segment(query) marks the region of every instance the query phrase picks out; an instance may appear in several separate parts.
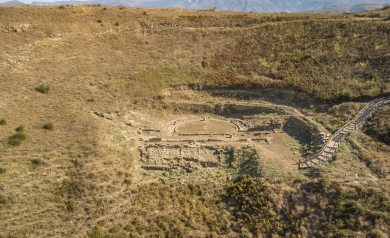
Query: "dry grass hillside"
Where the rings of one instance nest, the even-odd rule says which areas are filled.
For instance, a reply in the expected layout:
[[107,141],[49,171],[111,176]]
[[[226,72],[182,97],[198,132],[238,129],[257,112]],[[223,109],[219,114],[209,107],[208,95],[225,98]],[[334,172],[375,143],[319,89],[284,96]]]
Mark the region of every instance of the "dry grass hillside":
[[[215,173],[210,170],[181,177],[169,171],[161,181],[156,173],[142,170],[138,164],[140,143],[138,128],[163,124],[181,117],[202,114],[197,108],[176,105],[181,102],[192,103],[250,103],[257,100],[258,94],[268,103],[297,105],[304,114],[333,132],[364,106],[364,101],[390,94],[389,9],[353,15],[343,14],[265,14],[90,6],[26,7],[0,7],[0,186],[0,237],[274,237],[353,237],[357,236],[386,237],[390,229],[389,168],[388,106],[370,119],[366,127],[342,144],[335,160],[306,171],[297,171],[291,157],[296,156],[296,138],[279,145],[290,152],[288,165],[280,162],[252,175],[254,179],[241,174],[234,180],[226,181],[226,175],[245,164],[260,166],[249,150],[239,151],[229,160],[236,164],[227,171]],[[202,91],[174,91],[175,85],[186,85],[212,90],[252,89],[255,93],[248,97],[240,97],[233,92],[230,96],[214,96]]]

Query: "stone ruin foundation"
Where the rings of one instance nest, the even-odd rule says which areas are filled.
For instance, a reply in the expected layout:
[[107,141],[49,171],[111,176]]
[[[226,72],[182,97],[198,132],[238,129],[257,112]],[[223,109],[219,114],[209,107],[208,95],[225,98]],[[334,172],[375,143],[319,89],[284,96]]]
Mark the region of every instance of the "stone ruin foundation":
[[[215,112],[206,117],[203,115],[199,117],[182,117],[168,123],[166,127],[158,128],[153,128],[145,127],[139,128],[140,140],[145,143],[139,147],[141,167],[146,170],[158,170],[167,171],[173,169],[180,172],[192,172],[204,168],[217,168],[226,162],[226,156],[237,148],[244,148],[253,146],[257,143],[265,143],[271,146],[271,140],[277,137],[277,133],[285,133],[292,137],[298,136],[309,140],[314,139],[316,149],[324,141],[317,141],[315,127],[305,119],[295,115],[286,115],[283,110],[264,107],[248,106],[230,106],[222,109],[220,114]],[[206,113],[213,113],[211,110]]]
[[142,168],[148,170],[171,170],[169,169],[181,170],[187,172],[192,172],[199,169],[209,167],[219,167],[223,161],[221,160],[225,153],[229,153],[231,148],[224,146],[217,146],[183,145],[176,144],[174,145],[154,144],[145,144],[144,147],[139,147],[141,157],[141,161],[143,164]]

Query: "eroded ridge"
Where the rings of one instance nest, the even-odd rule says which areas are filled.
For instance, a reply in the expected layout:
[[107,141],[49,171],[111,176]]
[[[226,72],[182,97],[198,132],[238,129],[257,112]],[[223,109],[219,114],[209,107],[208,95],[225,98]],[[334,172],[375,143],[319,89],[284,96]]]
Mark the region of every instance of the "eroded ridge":
[[378,107],[382,106],[382,105],[390,103],[390,97],[386,98],[376,99],[367,104],[352,120],[347,123],[331,136],[328,141],[324,146],[322,150],[314,155],[308,158],[304,158],[299,160],[298,167],[300,169],[304,169],[312,167],[317,164],[328,161],[328,160],[332,159],[336,151],[340,144],[350,133],[354,131],[366,121],[368,117],[372,115]]

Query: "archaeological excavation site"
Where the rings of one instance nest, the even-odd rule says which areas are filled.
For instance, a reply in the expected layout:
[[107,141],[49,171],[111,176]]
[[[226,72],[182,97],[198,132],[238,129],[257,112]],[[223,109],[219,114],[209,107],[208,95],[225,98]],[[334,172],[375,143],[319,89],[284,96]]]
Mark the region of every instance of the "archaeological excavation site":
[[[309,169],[316,165],[331,161],[341,142],[362,124],[378,107],[389,102],[388,98],[377,99],[367,104],[353,118],[333,134],[317,122],[312,119],[308,113],[304,113],[285,103],[271,102],[261,97],[255,97],[249,90],[233,91],[237,99],[232,100],[230,92],[212,93],[208,91],[183,89],[174,89],[166,96],[162,112],[150,115],[135,110],[131,113],[121,112],[112,113],[94,112],[95,116],[107,119],[112,123],[116,121],[121,123],[128,135],[124,135],[120,143],[126,143],[131,142],[137,149],[135,155],[138,171],[138,180],[148,183],[157,179],[161,181],[168,178],[175,179],[180,179],[188,176],[192,179],[199,176],[204,180],[210,179],[204,173],[217,175],[220,180],[237,178],[244,175],[256,176],[269,174],[273,177],[282,176],[273,173],[298,174],[300,170]],[[178,102],[177,98],[181,94],[189,96],[196,99],[186,102]]]
[[[154,175],[150,177],[162,179],[165,175],[192,176],[209,171],[220,175],[221,179],[229,179],[246,174],[255,176],[257,172],[265,168],[296,172],[301,169],[300,160],[313,154],[326,143],[330,135],[328,131],[316,122],[306,117],[297,110],[285,105],[270,103],[261,99],[243,100],[238,99],[232,102],[215,98],[206,92],[186,91],[185,94],[204,95],[218,102],[186,103],[170,102],[171,108],[154,117],[137,111],[131,113],[121,112],[111,113],[93,111],[93,115],[106,119],[110,123],[120,122],[128,132],[120,140],[122,144],[130,142],[137,146],[138,150],[135,154],[140,180],[147,181],[151,178],[146,175]],[[180,90],[174,92],[180,93]]]

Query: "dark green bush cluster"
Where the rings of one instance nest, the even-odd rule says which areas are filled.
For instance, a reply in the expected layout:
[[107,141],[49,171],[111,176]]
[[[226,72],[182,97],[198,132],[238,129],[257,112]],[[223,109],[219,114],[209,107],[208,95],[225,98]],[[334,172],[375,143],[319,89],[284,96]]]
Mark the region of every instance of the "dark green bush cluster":
[[266,183],[264,179],[252,178],[249,176],[242,176],[240,180],[228,187],[225,199],[227,204],[240,225],[233,229],[241,230],[244,226],[256,237],[270,237],[277,234],[282,237],[286,237],[289,233],[291,237],[302,237],[302,232],[303,224],[302,220],[292,215],[285,217],[281,214],[284,214],[273,205],[281,202],[277,201],[274,192],[270,186]]
[[20,146],[22,143],[26,138],[25,134],[21,133],[17,133],[9,137],[8,144],[15,147],[18,146]]
[[54,126],[51,122],[46,124],[42,127],[42,128],[46,130],[54,130]]
[[36,165],[40,165],[44,163],[43,162],[41,159],[33,159],[31,160],[32,164]]
[[46,86],[42,84],[43,85],[38,86],[40,87],[35,88],[35,90],[41,93],[45,94],[49,93],[50,89],[49,86]]
[[124,184],[129,185],[132,183],[131,179],[126,179],[128,178],[124,179],[123,183],[124,181]]
[[63,197],[69,197],[67,198],[76,197],[80,197],[82,196],[84,191],[84,187],[82,183],[78,181],[72,180],[63,180],[62,186],[60,188],[58,192],[59,195]]
[[4,168],[0,168],[0,174],[2,174],[6,172],[6,169]]
[[0,204],[5,204],[7,201],[7,199],[4,195],[0,194]]
[[371,117],[370,117],[368,121],[364,124],[363,131],[367,134],[382,141],[388,145],[390,145],[390,106],[385,106],[383,107],[378,109],[378,111]]
[[0,121],[0,125],[6,125],[7,123],[5,119],[1,119]]
[[14,129],[16,130],[14,131],[19,132],[23,132],[24,130],[24,126],[20,126]]
[[379,18],[382,16],[378,13],[375,13],[368,16],[371,18]]
[[[304,191],[314,197],[320,197],[324,203],[322,204],[315,200],[308,202],[312,210],[312,214],[316,214],[320,226],[317,231],[312,235],[315,237],[356,237],[366,233],[366,237],[382,237],[375,234],[386,234],[390,226],[390,199],[388,195],[389,190],[359,186],[351,187],[342,187],[339,182],[332,181],[325,179],[321,179],[317,181],[310,182],[304,185]],[[308,217],[310,214],[306,214]]]

